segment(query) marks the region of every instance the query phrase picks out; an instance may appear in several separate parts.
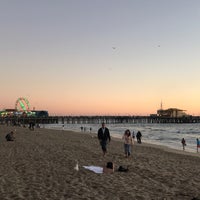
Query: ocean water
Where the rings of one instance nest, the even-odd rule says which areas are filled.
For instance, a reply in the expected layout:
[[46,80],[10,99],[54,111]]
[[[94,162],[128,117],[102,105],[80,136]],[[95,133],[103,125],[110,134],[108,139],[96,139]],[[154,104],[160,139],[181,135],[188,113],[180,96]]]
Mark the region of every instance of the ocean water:
[[[196,138],[200,138],[200,124],[198,123],[195,123],[191,124],[106,124],[107,128],[109,128],[111,136],[117,138],[122,138],[122,134],[123,136],[125,129],[129,129],[132,134],[133,130],[136,136],[137,131],[140,131],[142,134],[142,141],[147,143],[161,145],[174,149],[182,150],[182,146],[181,141],[182,138],[185,138],[187,146],[186,145],[185,151],[192,152],[196,152]],[[47,128],[59,130],[71,130],[76,132],[80,132],[81,131],[81,127],[85,127],[84,128],[83,132],[90,132],[90,127],[91,129],[91,134],[97,134],[98,129],[101,127],[101,124],[47,124],[49,125],[44,125],[46,129]]]

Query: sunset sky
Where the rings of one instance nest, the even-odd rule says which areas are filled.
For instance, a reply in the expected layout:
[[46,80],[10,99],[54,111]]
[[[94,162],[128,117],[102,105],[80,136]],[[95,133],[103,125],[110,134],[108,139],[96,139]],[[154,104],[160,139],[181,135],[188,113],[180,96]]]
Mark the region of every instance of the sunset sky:
[[200,115],[200,0],[194,0],[71,0],[0,0],[0,75],[0,89],[1,93],[0,104],[0,110],[7,108],[14,108],[17,97],[25,97],[29,100],[31,107],[37,110],[48,110],[51,115],[148,115],[156,112],[162,102],[164,108],[178,108],[186,110],[187,114]]

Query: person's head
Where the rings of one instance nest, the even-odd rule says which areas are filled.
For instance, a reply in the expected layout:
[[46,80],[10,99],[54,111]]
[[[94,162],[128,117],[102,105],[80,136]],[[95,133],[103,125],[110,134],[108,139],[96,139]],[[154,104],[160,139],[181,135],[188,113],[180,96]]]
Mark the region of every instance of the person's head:
[[103,173],[110,174],[114,172],[115,168],[114,163],[112,162],[107,162],[105,166],[103,168]]
[[131,134],[129,129],[128,128],[125,132],[125,135],[130,136]]
[[107,162],[107,163],[106,167],[110,169],[114,169],[112,168],[114,167],[112,162]]
[[106,123],[102,122],[102,126],[104,129],[105,125],[105,124]]
[[12,135],[15,133],[12,131],[9,133]]

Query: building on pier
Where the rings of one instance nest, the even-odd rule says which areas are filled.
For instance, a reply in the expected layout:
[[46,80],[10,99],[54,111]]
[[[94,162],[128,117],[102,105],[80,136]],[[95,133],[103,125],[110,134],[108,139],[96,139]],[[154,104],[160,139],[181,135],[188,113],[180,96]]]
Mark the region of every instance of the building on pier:
[[179,109],[177,108],[173,108],[163,109],[162,100],[161,102],[160,109],[157,110],[157,116],[160,117],[176,118],[184,117],[188,117],[189,115],[185,113],[186,110]]
[[189,115],[184,112],[186,111],[181,109],[175,108],[169,108],[167,109],[161,109],[157,110],[157,115],[160,117],[169,117],[173,118],[186,117]]

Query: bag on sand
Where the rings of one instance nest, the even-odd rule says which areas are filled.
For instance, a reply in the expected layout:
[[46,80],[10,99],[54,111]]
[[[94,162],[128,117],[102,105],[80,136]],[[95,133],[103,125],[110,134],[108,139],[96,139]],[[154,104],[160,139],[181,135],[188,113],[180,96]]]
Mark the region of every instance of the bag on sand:
[[126,168],[122,166],[119,166],[118,171],[121,172],[128,172],[128,167]]

